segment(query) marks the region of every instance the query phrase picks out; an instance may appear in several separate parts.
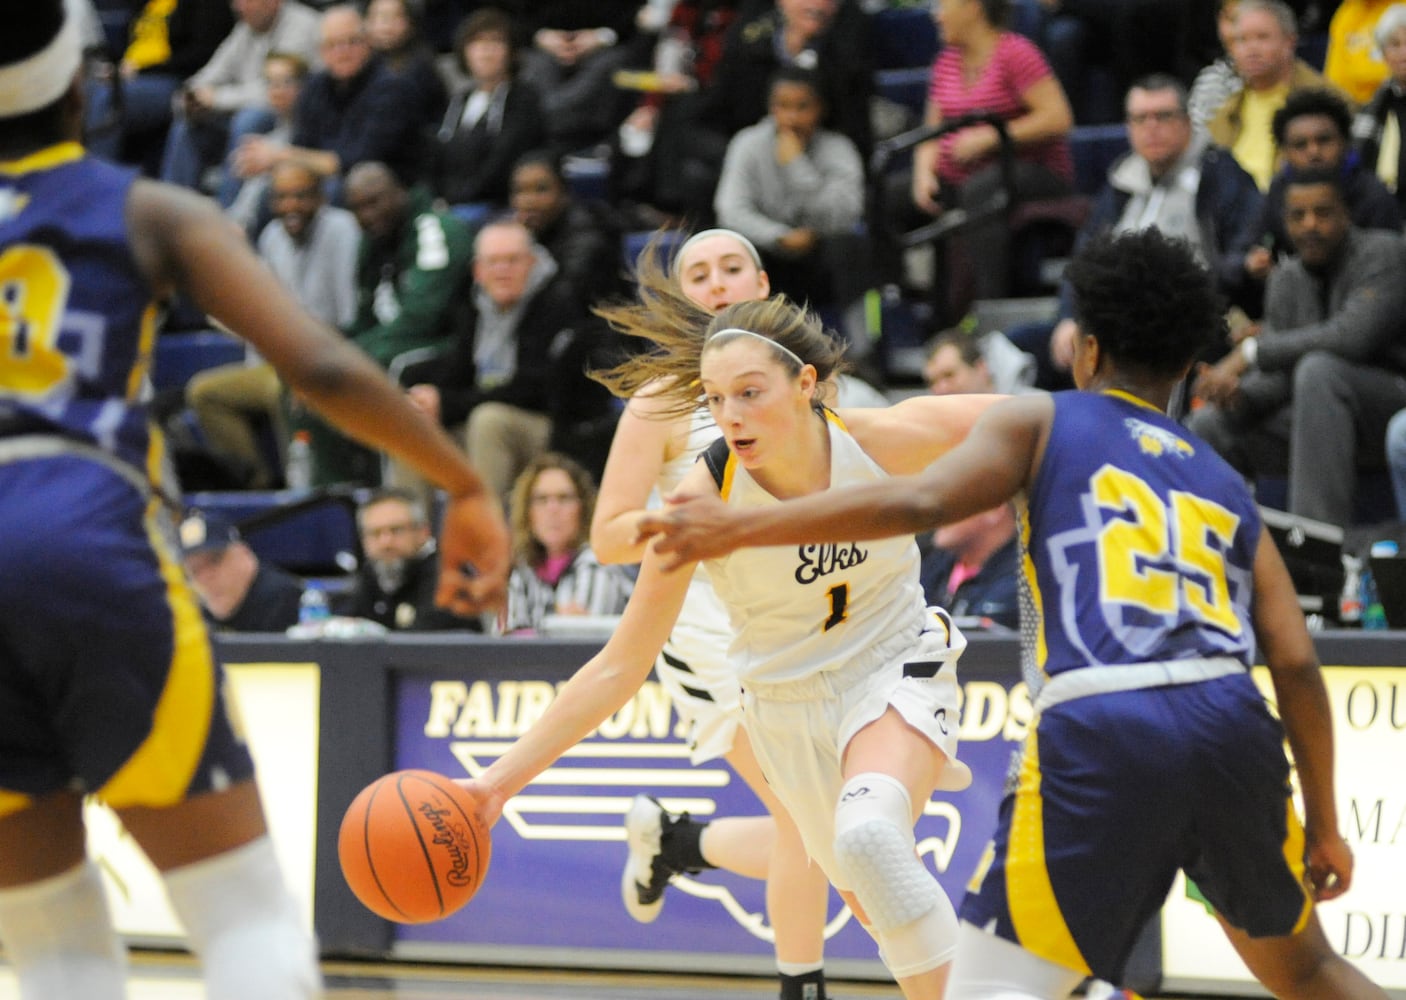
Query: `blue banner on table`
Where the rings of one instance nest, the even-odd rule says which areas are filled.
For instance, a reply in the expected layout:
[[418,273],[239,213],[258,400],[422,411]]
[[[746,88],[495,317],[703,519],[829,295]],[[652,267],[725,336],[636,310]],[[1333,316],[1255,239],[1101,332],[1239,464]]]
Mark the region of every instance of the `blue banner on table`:
[[[626,853],[622,817],[636,792],[652,794],[668,808],[703,819],[764,814],[750,789],[721,761],[691,767],[668,694],[651,680],[627,706],[511,801],[494,831],[491,869],[485,885],[465,909],[441,922],[397,928],[397,941],[751,955],[771,954],[771,932],[765,917],[763,882],[716,871],[677,880],[658,920],[646,928],[629,919],[620,901],[620,876]],[[480,773],[545,710],[557,687],[527,668],[510,680],[465,680],[451,676],[401,675],[395,680],[395,767],[428,769],[456,776]],[[1013,663],[965,679],[961,755],[975,775],[973,785],[961,794],[934,796],[917,828],[920,853],[958,904],[991,836],[1011,754],[1025,734],[1030,717],[1029,698]],[[835,958],[875,959],[874,943],[832,892],[826,954]]]

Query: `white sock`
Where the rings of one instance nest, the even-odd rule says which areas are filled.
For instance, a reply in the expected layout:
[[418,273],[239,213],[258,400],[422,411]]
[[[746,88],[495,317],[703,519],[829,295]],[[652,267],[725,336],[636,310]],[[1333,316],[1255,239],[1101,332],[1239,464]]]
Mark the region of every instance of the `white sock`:
[[125,1000],[126,956],[112,926],[100,873],[89,859],[69,870],[36,883],[0,890],[0,936],[18,978],[22,1000]]
[[266,836],[220,855],[167,872],[166,887],[174,908],[187,930],[191,948],[201,959],[209,1000],[305,1000],[320,996],[322,986],[315,945],[282,878],[270,839]]

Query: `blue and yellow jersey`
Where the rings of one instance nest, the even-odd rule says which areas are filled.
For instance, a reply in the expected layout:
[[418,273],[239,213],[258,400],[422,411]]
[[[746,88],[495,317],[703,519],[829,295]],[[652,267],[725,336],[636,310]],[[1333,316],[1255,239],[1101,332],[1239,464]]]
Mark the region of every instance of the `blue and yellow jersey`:
[[23,434],[54,434],[92,445],[138,470],[148,480],[160,482],[161,441],[150,428],[144,399],[158,313],[151,291],[129,247],[125,210],[135,173],[90,157],[75,143],[62,143],[16,161],[0,162],[0,438]]
[[1256,506],[1242,480],[1211,448],[1164,414],[1123,393],[1064,392],[1054,396],[1055,411],[1046,451],[1022,513],[1023,597],[1028,603],[1024,655],[1048,676],[1078,667],[1231,655],[1249,664],[1255,653],[1250,613],[1253,561],[1262,526]]

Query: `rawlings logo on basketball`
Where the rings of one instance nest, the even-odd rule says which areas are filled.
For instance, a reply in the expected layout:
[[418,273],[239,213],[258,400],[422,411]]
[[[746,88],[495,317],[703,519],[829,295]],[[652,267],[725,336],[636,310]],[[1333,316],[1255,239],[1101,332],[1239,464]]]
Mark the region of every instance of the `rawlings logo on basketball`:
[[426,801],[418,806],[422,814],[429,822],[434,833],[431,843],[446,848],[452,862],[452,867],[444,876],[448,883],[456,887],[468,887],[473,885],[477,874],[474,870],[471,861],[475,849],[474,840],[464,825],[450,823],[451,811],[446,809],[437,809],[432,802]]

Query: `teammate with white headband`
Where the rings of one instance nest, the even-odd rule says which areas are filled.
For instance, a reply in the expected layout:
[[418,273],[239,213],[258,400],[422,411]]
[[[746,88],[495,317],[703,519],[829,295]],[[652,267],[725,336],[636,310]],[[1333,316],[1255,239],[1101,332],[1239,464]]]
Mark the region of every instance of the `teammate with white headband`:
[[[917,574],[918,553],[912,536],[873,544],[764,548],[709,562],[706,568],[735,635],[728,655],[742,691],[744,730],[767,782],[800,831],[806,857],[825,873],[877,941],[882,956],[908,999],[940,1000],[955,947],[956,915],[940,885],[915,854],[913,826],[934,789],[959,790],[970,782],[970,770],[956,757],[959,716],[956,662],[966,642],[942,610],[925,608]],[[608,319],[657,346],[598,377],[623,397],[652,385],[659,415],[690,413],[702,394],[720,434],[679,485],[679,494],[716,496],[743,508],[921,469],[962,439],[977,414],[998,397],[918,396],[891,407],[835,412],[824,407],[820,389],[841,364],[839,347],[813,316],[782,298],[739,302],[721,310],[699,337],[699,308],[658,268],[643,268],[638,310],[608,311]],[[612,638],[564,687],[539,722],[469,786],[494,821],[509,798],[626,702],[647,677],[687,597],[695,564],[667,574],[647,549],[634,593]]]

